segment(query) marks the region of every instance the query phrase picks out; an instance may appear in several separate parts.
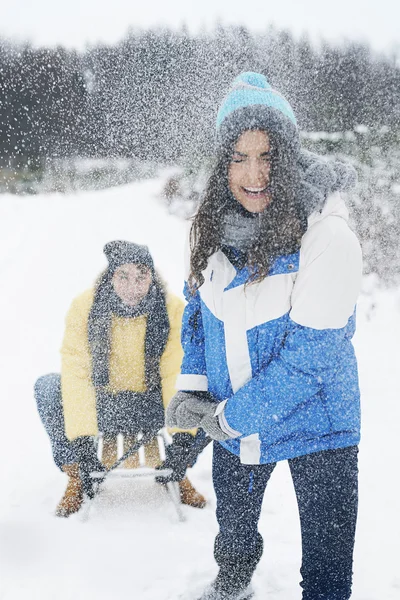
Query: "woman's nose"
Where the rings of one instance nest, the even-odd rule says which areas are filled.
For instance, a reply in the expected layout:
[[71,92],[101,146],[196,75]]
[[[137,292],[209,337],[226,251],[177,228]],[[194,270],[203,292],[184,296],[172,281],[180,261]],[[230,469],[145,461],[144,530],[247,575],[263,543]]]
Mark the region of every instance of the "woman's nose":
[[249,184],[256,186],[264,183],[268,181],[269,177],[269,170],[264,163],[260,163],[257,159],[253,161],[249,161],[248,168],[248,174]]

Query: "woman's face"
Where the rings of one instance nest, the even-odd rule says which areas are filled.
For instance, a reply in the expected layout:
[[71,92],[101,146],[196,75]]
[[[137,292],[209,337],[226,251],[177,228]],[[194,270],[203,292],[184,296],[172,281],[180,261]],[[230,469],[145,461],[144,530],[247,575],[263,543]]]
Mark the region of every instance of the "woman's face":
[[129,306],[135,306],[140,303],[148,293],[152,282],[152,275],[148,266],[128,263],[120,266],[116,269],[112,278],[112,283],[114,291],[119,297],[123,303]]
[[234,149],[228,170],[228,179],[230,190],[238,202],[248,211],[254,213],[260,213],[271,203],[272,199],[271,194],[268,187],[270,178],[271,162],[270,143],[268,135],[265,131],[259,130],[247,130],[241,134],[234,147]]

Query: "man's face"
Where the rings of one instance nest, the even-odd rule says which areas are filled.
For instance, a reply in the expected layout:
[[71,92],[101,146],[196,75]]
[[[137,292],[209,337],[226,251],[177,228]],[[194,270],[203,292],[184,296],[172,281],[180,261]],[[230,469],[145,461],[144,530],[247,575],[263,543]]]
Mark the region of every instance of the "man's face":
[[112,280],[112,284],[115,292],[119,297],[123,303],[129,306],[135,306],[143,300],[148,293],[152,282],[152,275],[150,269],[144,265],[127,263],[118,267],[114,273]]

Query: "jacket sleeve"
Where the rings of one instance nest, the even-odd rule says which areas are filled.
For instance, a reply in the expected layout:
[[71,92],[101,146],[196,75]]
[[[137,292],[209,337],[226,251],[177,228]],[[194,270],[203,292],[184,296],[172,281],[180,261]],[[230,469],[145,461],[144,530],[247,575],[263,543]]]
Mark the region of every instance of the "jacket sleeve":
[[66,435],[71,440],[84,435],[96,435],[98,431],[97,425],[95,388],[92,383],[91,376],[92,366],[87,331],[87,322],[92,300],[92,295],[86,293],[73,301],[66,318],[66,327],[61,351],[62,359],[61,377],[62,397]]
[[247,383],[226,402],[221,418],[227,429],[245,435],[267,431],[320,391],[322,386],[335,375],[335,367],[344,345],[349,344],[352,333],[349,321],[353,314],[361,284],[362,266],[361,250],[357,239],[342,219],[333,223],[316,223],[303,237],[300,256],[300,267],[292,294],[292,307],[289,315],[286,339],[280,351],[261,372]]
[[205,343],[202,317],[200,296],[198,291],[192,294],[186,282],[184,292],[187,302],[183,314],[181,340],[184,354],[181,369],[181,373],[177,381],[177,389],[184,391],[208,391],[208,386],[205,356]]
[[184,304],[178,297],[174,297],[169,303],[169,310],[170,332],[166,346],[160,362],[160,372],[162,384],[162,391],[164,408],[166,408],[176,391],[176,380],[179,372],[183,354],[180,340],[182,316],[184,308]]

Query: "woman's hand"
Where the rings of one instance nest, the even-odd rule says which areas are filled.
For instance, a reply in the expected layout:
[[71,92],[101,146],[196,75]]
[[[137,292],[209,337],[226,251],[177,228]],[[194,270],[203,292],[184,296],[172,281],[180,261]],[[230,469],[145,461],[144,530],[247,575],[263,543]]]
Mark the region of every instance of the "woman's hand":
[[166,422],[169,427],[178,427],[183,429],[187,429],[195,427],[200,427],[213,439],[221,441],[231,438],[221,429],[218,416],[215,416],[217,409],[219,403],[214,400],[210,393],[204,399],[204,393],[192,392],[178,392],[171,401],[167,409]]
[[169,427],[176,427],[184,429],[191,429],[199,426],[199,415],[186,409],[186,402],[191,398],[196,397],[190,392],[186,392],[178,391],[171,400],[166,410],[166,425]]
[[198,426],[202,428],[212,439],[222,441],[230,438],[231,436],[223,431],[219,422],[219,418],[216,414],[219,403],[218,402],[201,399],[195,396],[192,396],[186,400],[184,406],[186,412],[190,413],[198,418]]

